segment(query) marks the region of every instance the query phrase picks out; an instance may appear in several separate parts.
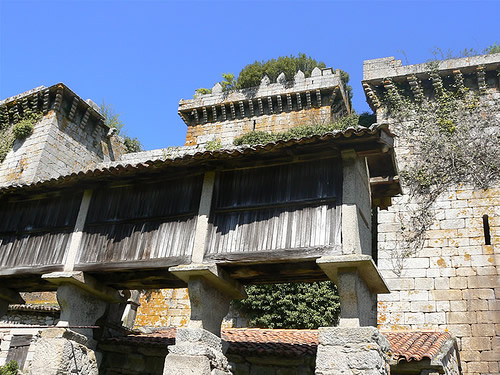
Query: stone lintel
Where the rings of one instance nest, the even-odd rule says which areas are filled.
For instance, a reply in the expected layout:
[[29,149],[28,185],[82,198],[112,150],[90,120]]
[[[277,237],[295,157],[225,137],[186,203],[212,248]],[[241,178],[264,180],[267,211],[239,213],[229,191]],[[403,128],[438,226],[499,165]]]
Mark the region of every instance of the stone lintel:
[[8,303],[17,304],[25,304],[25,300],[21,297],[19,293],[7,288],[1,287],[0,288],[0,301],[7,301]]
[[216,264],[191,264],[187,265],[181,265],[169,268],[169,271],[182,280],[188,283],[190,279],[200,277],[204,279],[212,286],[221,292],[229,296],[233,299],[243,299],[247,297],[244,287],[237,281],[233,279],[222,269]]
[[371,256],[358,254],[351,254],[353,255],[331,256],[323,256],[315,261],[333,282],[338,283],[338,275],[343,269],[350,270],[355,269],[357,270],[371,292],[375,294],[388,294],[390,291],[385,281],[376,266]]
[[46,280],[57,285],[68,284],[72,284],[101,299],[107,302],[114,303],[125,303],[130,295],[125,295],[117,290],[104,285],[91,276],[81,271],[71,271],[69,272],[55,272],[42,275],[42,279]]

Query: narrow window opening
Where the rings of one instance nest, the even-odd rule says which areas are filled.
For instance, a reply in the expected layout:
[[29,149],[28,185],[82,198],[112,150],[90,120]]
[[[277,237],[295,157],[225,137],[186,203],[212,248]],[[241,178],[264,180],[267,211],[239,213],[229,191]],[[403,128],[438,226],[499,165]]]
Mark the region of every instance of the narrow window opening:
[[491,245],[491,241],[490,228],[488,215],[483,215],[483,226],[485,242],[485,245]]

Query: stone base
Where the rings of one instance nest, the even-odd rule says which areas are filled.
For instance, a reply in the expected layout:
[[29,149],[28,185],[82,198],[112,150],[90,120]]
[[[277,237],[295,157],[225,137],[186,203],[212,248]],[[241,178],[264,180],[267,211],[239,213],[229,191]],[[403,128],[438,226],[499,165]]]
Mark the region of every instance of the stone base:
[[389,356],[390,346],[387,340],[380,333],[375,327],[358,327],[354,328],[338,327],[332,327],[330,328],[319,328],[319,343],[316,360],[316,375],[335,375],[340,374],[345,375],[349,374],[364,375],[386,375],[390,373],[389,362]]
[[231,375],[231,369],[223,352],[223,342],[219,337],[206,330],[198,328],[178,328],[176,336],[176,344],[169,347],[169,353],[165,360],[163,375]]
[[37,340],[33,359],[30,366],[29,374],[34,375],[53,375],[68,374],[91,375],[98,375],[98,365],[94,349],[95,342],[82,335],[63,328],[52,328],[46,330],[41,333],[41,337]]

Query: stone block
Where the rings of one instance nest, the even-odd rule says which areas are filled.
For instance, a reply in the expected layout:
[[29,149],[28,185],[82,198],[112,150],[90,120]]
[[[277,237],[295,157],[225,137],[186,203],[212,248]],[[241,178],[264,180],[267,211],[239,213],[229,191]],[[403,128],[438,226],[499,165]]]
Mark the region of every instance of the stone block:
[[207,357],[199,356],[189,356],[170,354],[166,356],[164,368],[163,375],[211,375],[210,361]]
[[445,324],[446,322],[446,313],[444,312],[434,312],[430,313],[425,313],[425,323],[430,324]]
[[491,350],[492,346],[490,337],[463,337],[462,340],[462,348],[470,350],[477,350],[481,351],[486,350]]
[[472,323],[476,323],[477,321],[477,317],[476,313],[472,312],[455,312],[451,311],[451,312],[446,313],[447,318],[447,322],[450,324],[459,323],[457,324]]
[[[492,324],[486,324],[480,323],[478,324],[474,324],[470,327],[472,327],[472,335],[475,337],[491,337],[495,336],[495,326]],[[500,355],[499,358],[500,360]]]
[[477,299],[481,299],[486,300],[495,299],[495,291],[492,289],[468,289],[463,291],[463,298],[469,300]]
[[449,280],[449,278],[445,277],[434,279],[435,289],[450,289]]
[[461,290],[435,290],[430,292],[431,300],[441,301],[445,300],[443,301],[449,300],[447,301],[458,300],[462,300],[463,296],[463,294]]
[[457,312],[465,311],[469,310],[467,305],[466,301],[461,300],[459,301],[450,301],[450,311]]
[[430,290],[434,288],[434,279],[430,278],[416,278],[415,281],[415,289],[418,290]]
[[464,337],[471,336],[471,324],[456,324],[450,323],[448,320],[448,324],[447,327],[452,334],[458,337]]
[[451,277],[449,280],[449,287],[452,289],[465,289],[467,286],[467,278],[465,277]]

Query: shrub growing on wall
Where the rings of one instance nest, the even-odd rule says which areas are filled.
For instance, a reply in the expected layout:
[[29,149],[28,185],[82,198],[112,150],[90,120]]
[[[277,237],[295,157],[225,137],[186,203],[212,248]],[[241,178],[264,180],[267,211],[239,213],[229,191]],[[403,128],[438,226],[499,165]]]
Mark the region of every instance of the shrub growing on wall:
[[249,298],[234,302],[235,308],[248,317],[250,326],[264,328],[283,328],[306,329],[315,329],[322,326],[332,326],[337,324],[340,309],[340,305],[336,287],[331,281],[303,283],[289,283],[265,285],[252,285],[245,287]]
[[16,361],[10,361],[9,363],[1,367],[0,368],[0,375],[17,375],[18,373],[18,369],[19,369],[18,365]]

